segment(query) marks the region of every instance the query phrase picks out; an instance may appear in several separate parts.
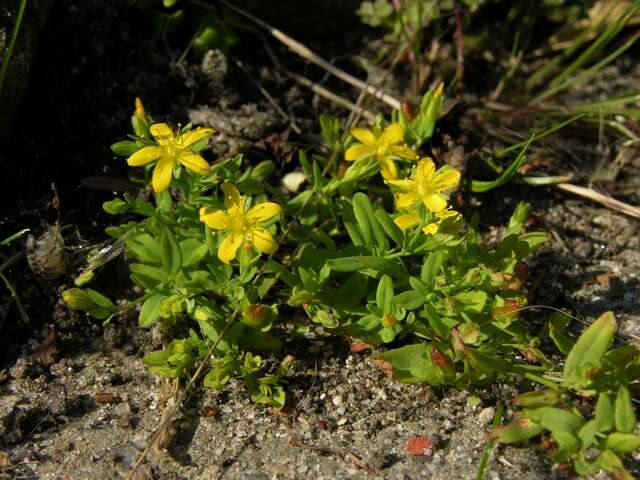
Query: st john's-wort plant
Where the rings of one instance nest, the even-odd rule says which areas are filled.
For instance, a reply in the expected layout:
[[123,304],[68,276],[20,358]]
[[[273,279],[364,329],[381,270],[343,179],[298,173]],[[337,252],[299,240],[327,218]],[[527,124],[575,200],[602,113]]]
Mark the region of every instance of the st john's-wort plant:
[[[526,305],[527,257],[546,241],[546,233],[524,231],[530,207],[524,203],[518,205],[501,237],[491,246],[482,240],[477,213],[467,223],[449,201],[449,193],[460,185],[460,172],[417,151],[431,135],[441,103],[442,88],[429,92],[423,119],[411,125],[406,120],[350,130],[351,138],[344,144],[326,116],[322,124],[331,154],[300,150],[299,158],[306,189],[295,193],[279,189],[274,162],[247,165],[241,155],[209,164],[205,148],[214,134],[213,129],[154,122],[138,100],[132,120],[134,135],[112,146],[151,188],[138,197],[127,194],[103,204],[106,212],[124,217],[124,222],[106,229],[115,242],[104,253],[113,259],[113,249],[124,250],[132,283],[141,296],[119,305],[84,285],[93,279],[103,261],[91,258],[78,286],[63,293],[66,304],[107,322],[122,310],[139,307],[139,327],[160,326],[165,338],[164,348],[147,354],[142,360],[153,373],[170,378],[189,377],[198,363],[206,362],[205,388],[223,389],[233,379],[244,381],[251,400],[281,409],[287,400],[284,385],[293,357],[276,358],[287,337],[312,328],[351,338],[373,349],[374,361],[398,381],[473,388],[495,380],[527,379],[569,394],[592,388],[615,404],[625,384],[619,377],[602,374],[608,390],[602,391],[591,375],[613,363],[606,353],[596,356],[591,344],[585,351],[582,338],[573,345],[557,321],[547,330],[568,355],[563,380],[547,378],[555,368],[541,347],[542,338],[531,333],[519,314]],[[547,428],[543,416],[526,413],[536,435]],[[594,442],[609,452],[625,453],[596,432]],[[630,419],[623,428],[601,430],[629,435]],[[558,462],[578,454],[573,445],[568,455],[557,453]],[[588,464],[605,469],[603,461]],[[566,446],[558,438],[559,452]]]

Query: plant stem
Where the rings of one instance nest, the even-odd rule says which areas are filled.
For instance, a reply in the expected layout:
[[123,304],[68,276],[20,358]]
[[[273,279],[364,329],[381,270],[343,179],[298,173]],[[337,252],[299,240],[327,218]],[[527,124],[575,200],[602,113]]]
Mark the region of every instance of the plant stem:
[[[486,443],[476,477],[476,480],[483,480],[484,478],[486,467],[495,442],[495,439],[491,437]],[[498,427],[501,423],[504,410],[503,404],[498,404],[494,417],[492,425],[492,429]]]
[[24,14],[26,8],[27,0],[21,0],[19,5],[15,23],[12,32],[11,36],[2,64],[0,68],[0,95],[2,92],[5,78],[8,67],[9,62],[12,55],[13,51],[21,25]]
[[[19,298],[15,289],[5,275],[0,272],[0,277],[3,281],[5,285],[10,292],[11,296],[15,302],[21,316],[23,322],[27,323],[29,322],[29,318]],[[0,328],[3,326],[0,324]]]

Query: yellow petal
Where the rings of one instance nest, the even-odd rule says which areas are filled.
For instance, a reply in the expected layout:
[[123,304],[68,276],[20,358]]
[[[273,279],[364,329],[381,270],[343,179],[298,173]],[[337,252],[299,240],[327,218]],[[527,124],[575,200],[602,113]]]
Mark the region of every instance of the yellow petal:
[[274,217],[280,214],[282,210],[281,206],[273,202],[265,202],[252,207],[246,214],[246,219],[252,224],[269,220]]
[[169,126],[165,123],[158,123],[150,126],[150,131],[156,141],[160,145],[165,145],[169,143],[173,140],[173,132]]
[[435,223],[430,223],[423,228],[423,233],[427,234],[428,235],[435,235],[438,231],[439,226]]
[[218,257],[222,262],[227,264],[231,262],[235,257],[236,253],[238,249],[241,245],[243,241],[243,234],[240,232],[232,232],[226,236],[220,245],[218,251]]
[[412,160],[416,160],[418,158],[418,154],[412,149],[405,145],[392,146],[389,150],[389,154]]
[[396,208],[408,208],[414,205],[419,201],[418,195],[414,192],[410,192],[406,193],[398,193],[396,196]]
[[422,200],[425,206],[432,212],[436,213],[441,211],[445,209],[447,205],[446,199],[442,196],[436,193],[432,193],[422,197]]
[[353,161],[368,156],[373,155],[375,151],[375,148],[368,145],[362,144],[356,144],[351,146],[346,150],[345,155],[345,160],[349,161]]
[[216,131],[211,128],[205,128],[201,127],[201,128],[192,129],[179,137],[179,143],[184,147],[189,147],[200,140],[214,133]]
[[204,223],[211,228],[217,230],[225,230],[230,229],[232,224],[232,220],[228,213],[222,210],[216,210],[209,213],[209,209],[202,207],[199,214],[200,221]]
[[155,146],[148,146],[139,150],[130,156],[127,160],[128,165],[133,166],[142,166],[150,163],[157,160],[165,154],[165,152],[163,148]]
[[367,145],[371,145],[376,143],[376,138],[372,131],[367,129],[361,128],[354,128],[350,130],[350,134],[362,143]]
[[449,189],[455,187],[459,183],[460,179],[460,172],[450,167],[447,166],[440,169],[435,175],[433,179],[433,188],[437,191],[441,191]]
[[173,168],[174,163],[172,159],[167,157],[164,157],[157,163],[154,169],[152,179],[152,185],[155,192],[159,193],[166,190],[168,188],[172,178]]
[[395,224],[403,231],[413,227],[421,222],[417,214],[412,213],[410,214],[405,214],[401,215],[394,219]]
[[262,227],[255,227],[251,229],[252,243],[261,253],[265,253],[270,254],[276,251],[278,246],[276,242],[273,238],[269,231]]
[[385,181],[388,184],[406,191],[412,190],[415,186],[415,181],[414,181],[410,179],[396,180],[390,179]]
[[241,212],[245,211],[244,210],[244,201],[237,188],[232,184],[226,182],[222,184],[222,188],[224,195],[224,204],[226,209],[228,210],[235,207],[237,209]]
[[404,129],[401,124],[396,122],[391,124],[387,127],[385,129],[379,139],[379,143],[386,145],[394,145],[400,143],[404,141]]
[[182,151],[177,158],[178,162],[180,163],[190,170],[200,175],[205,176],[209,174],[210,170],[209,164],[199,155],[194,153]]
[[428,157],[420,159],[416,171],[415,178],[418,184],[425,184],[431,182],[435,171],[435,165],[432,159]]
[[395,180],[398,175],[398,171],[396,165],[393,160],[389,157],[384,157],[380,159],[381,176],[386,180]]

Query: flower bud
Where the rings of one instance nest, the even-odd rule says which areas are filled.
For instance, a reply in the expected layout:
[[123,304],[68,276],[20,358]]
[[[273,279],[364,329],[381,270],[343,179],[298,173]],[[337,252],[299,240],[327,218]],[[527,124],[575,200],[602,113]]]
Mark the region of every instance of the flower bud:
[[146,117],[146,114],[143,103],[139,97],[135,97],[135,108],[134,115],[142,118]]
[[213,316],[209,308],[205,307],[196,307],[193,312],[192,317],[195,321],[200,322],[207,322],[213,320]]
[[397,321],[396,317],[392,314],[387,314],[382,318],[382,323],[385,328],[392,328],[396,325]]
[[72,288],[64,291],[62,294],[63,301],[70,307],[74,309],[83,310],[88,310],[94,307],[94,303],[85,291],[79,288]]
[[252,328],[261,328],[268,324],[272,319],[273,313],[269,307],[261,304],[252,304],[244,309],[242,317],[242,322],[246,325]]
[[74,283],[77,287],[81,287],[86,284],[92,281],[95,276],[95,274],[93,270],[87,270],[83,272],[75,279]]

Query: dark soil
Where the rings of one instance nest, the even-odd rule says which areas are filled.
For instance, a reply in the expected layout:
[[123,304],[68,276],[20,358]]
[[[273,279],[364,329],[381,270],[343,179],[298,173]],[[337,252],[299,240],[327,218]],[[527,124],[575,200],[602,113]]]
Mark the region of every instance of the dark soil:
[[[346,119],[348,113],[312,95],[275,69],[257,36],[241,31],[241,42],[230,56],[215,52],[178,61],[186,44],[183,34],[160,35],[150,16],[119,2],[55,2],[45,25],[27,90],[13,123],[11,139],[0,154],[4,169],[0,184],[5,200],[0,207],[1,238],[25,227],[37,234],[60,217],[68,249],[69,274],[51,281],[36,278],[22,259],[5,273],[16,286],[30,317],[25,325],[7,294],[1,292],[0,390],[0,478],[116,478],[128,472],[157,426],[168,395],[166,383],[149,374],[139,359],[157,344],[155,333],[138,329],[135,312],[115,319],[108,327],[64,307],[58,293],[72,285],[71,277],[83,255],[76,249],[105,239],[103,229],[111,219],[99,207],[119,189],[129,187],[125,162],[112,154],[107,146],[127,135],[134,97],[140,96],[156,120],[172,120],[212,126],[219,132],[210,155],[224,157],[242,151],[250,163],[274,158],[281,174],[294,168],[296,147],[318,139],[318,114],[327,111]],[[515,392],[502,385],[474,392],[398,384],[387,377],[362,353],[351,353],[347,343],[316,331],[285,346],[297,358],[287,388],[290,403],[281,414],[249,402],[239,382],[220,393],[200,389],[173,422],[173,440],[165,451],[153,450],[136,478],[188,479],[349,478],[474,478],[497,403],[508,401]],[[509,185],[484,195],[464,194],[465,215],[479,210],[486,239],[495,238],[520,200],[532,203],[532,228],[549,231],[552,239],[530,262],[531,305],[569,308],[587,325],[606,310],[613,310],[621,323],[619,341],[640,343],[639,221],[554,189]],[[491,456],[486,479],[566,477],[564,469],[553,467],[542,452],[530,448],[497,447]],[[449,160],[456,146],[466,162],[478,162],[473,155],[482,139],[460,128],[456,120],[466,112],[463,104],[446,117],[434,142],[434,157]],[[306,38],[308,46],[358,75],[366,75],[349,61],[368,32],[347,19],[348,32],[337,41],[335,36]],[[639,204],[637,166],[631,161],[622,170],[615,185],[623,200]],[[301,61],[278,45],[270,44],[286,67],[321,81],[323,73]],[[117,299],[128,293],[118,289],[121,266],[115,265],[101,273],[98,283]],[[256,88],[257,80],[304,133],[296,135],[289,123]],[[425,455],[409,455],[406,442],[425,436],[431,444]],[[539,308],[524,313],[533,326],[541,325],[551,312]],[[16,244],[0,252],[0,263],[23,248]],[[338,92],[345,87],[330,79],[325,84]],[[627,467],[640,475],[640,457]],[[342,90],[343,95],[356,101],[358,92]],[[60,206],[52,205],[54,183]],[[557,146],[551,139],[545,146],[550,153]]]

